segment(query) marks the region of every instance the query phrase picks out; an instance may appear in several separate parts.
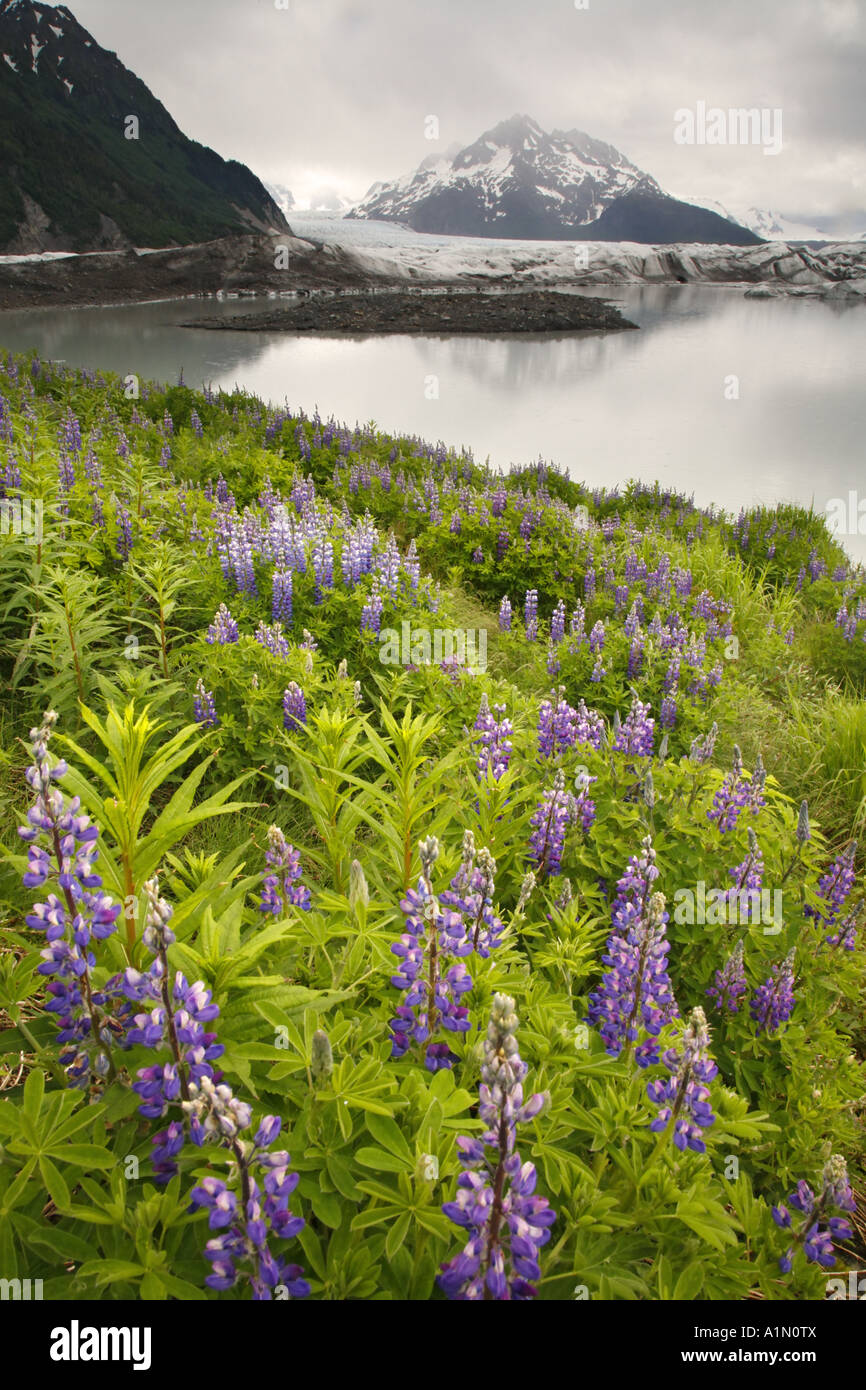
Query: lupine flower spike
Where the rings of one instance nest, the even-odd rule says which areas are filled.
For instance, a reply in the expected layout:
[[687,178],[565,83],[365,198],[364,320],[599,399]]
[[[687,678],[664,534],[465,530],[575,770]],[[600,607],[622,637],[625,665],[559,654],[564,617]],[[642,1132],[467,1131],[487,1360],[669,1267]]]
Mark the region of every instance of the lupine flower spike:
[[423,1045],[425,1066],[431,1071],[452,1067],[456,1059],[447,1042],[436,1039],[441,1029],[451,1033],[466,1033],[471,1027],[467,1008],[459,1002],[473,985],[462,959],[473,950],[461,913],[441,904],[433,891],[430,878],[439,850],[438,841],[431,837],[419,844],[422,872],[415,890],[409,889],[400,905],[406,919],[406,931],[390,949],[402,962],[401,969],[390,978],[394,987],[405,992],[403,1003],[396,1008],[391,1024],[392,1056],[399,1059],[408,1052],[413,1042]]
[[716,1120],[709,1102],[707,1083],[718,1074],[718,1068],[708,1055],[710,1036],[704,1011],[698,1006],[691,1011],[679,1048],[669,1048],[660,1059],[671,1074],[667,1080],[656,1079],[647,1083],[647,1096],[660,1110],[649,1126],[652,1131],[670,1134],[677,1149],[684,1150],[688,1148],[698,1153],[706,1152],[701,1130],[712,1125]]
[[451,1300],[524,1301],[537,1295],[532,1281],[540,1278],[539,1251],[549,1238],[556,1215],[545,1198],[535,1195],[536,1172],[532,1163],[522,1163],[516,1147],[516,1128],[541,1113],[547,1096],[537,1093],[524,1102],[523,1084],[528,1068],[520,1057],[517,1038],[518,1020],[512,998],[498,993],[493,998],[484,1047],[479,1112],[486,1129],[480,1138],[459,1137],[457,1142],[462,1168],[455,1201],[444,1204],[443,1212],[470,1236],[463,1251],[443,1266],[437,1282]]
[[282,830],[276,826],[270,826],[268,833],[268,849],[264,858],[272,870],[264,882],[259,910],[281,917],[286,915],[289,907],[296,907],[308,912],[311,906],[310,891],[305,885],[295,882],[301,875],[300,853],[287,843]]
[[833,1250],[834,1241],[852,1240],[851,1226],[845,1218],[830,1213],[855,1211],[855,1203],[850,1187],[845,1159],[839,1155],[832,1155],[825,1165],[822,1176],[822,1187],[817,1197],[810,1186],[802,1179],[794,1191],[787,1197],[787,1205],[781,1204],[772,1208],[773,1219],[778,1227],[784,1230],[794,1230],[790,1207],[803,1215],[793,1241],[779,1260],[780,1269],[786,1274],[791,1271],[797,1250],[801,1247],[807,1261],[815,1262],[825,1268],[832,1268],[836,1262]]
[[289,1170],[290,1155],[284,1150],[271,1152],[270,1146],[280,1134],[281,1122],[278,1116],[265,1116],[251,1139],[242,1138],[240,1131],[251,1127],[250,1109],[234,1101],[227,1086],[214,1084],[206,1078],[198,1085],[190,1085],[191,1099],[183,1104],[193,1123],[231,1151],[234,1161],[232,1177],[240,1191],[235,1192],[227,1182],[215,1176],[205,1176],[191,1193],[190,1210],[206,1209],[210,1231],[218,1232],[205,1245],[204,1254],[212,1268],[204,1283],[219,1292],[233,1287],[241,1274],[249,1281],[254,1301],[271,1300],[278,1288],[291,1298],[305,1297],[310,1291],[301,1266],[272,1251],[269,1240],[285,1241],[294,1237],[305,1225],[304,1219],[292,1214],[288,1204],[300,1178]]
[[50,880],[56,881],[60,894],[49,893],[45,901],[36,904],[25,919],[28,926],[45,934],[46,943],[37,973],[50,978],[47,1009],[59,1023],[60,1061],[72,1086],[84,1088],[114,1074],[110,1045],[124,1032],[116,1010],[119,997],[112,982],[98,988],[93,975],[97,963],[92,944],[113,935],[121,907],[100,891],[103,881],[94,869],[99,830],[81,810],[79,797],[67,799],[56,784],[69,770],[63,759],[52,764],[47,747],[58,716],[52,711],[46,712],[41,726],[30,731],[33,764],[26,769],[26,780],[37,796],[18,835],[28,844],[27,869],[22,878],[25,888],[40,889]]
[[796,951],[792,949],[781,963],[774,966],[770,975],[756,991],[750,1006],[751,1016],[756,1025],[756,1035],[773,1032],[790,1018],[794,1007],[794,963]]
[[746,993],[748,988],[744,966],[744,942],[739,941],[723,967],[715,972],[714,983],[705,991],[713,1001],[718,1011],[734,1014],[739,1012],[739,1000]]
[[678,1015],[667,969],[667,955],[671,947],[664,932],[668,917],[663,893],[653,893],[641,914],[624,932],[615,926],[608,941],[604,962],[609,968],[599,989],[590,994],[587,1022],[598,1027],[608,1055],[615,1057],[629,1053],[635,1044],[634,1057],[639,1068],[658,1062],[657,1036],[663,1025]]
[[467,919],[467,935],[475,952],[486,959],[499,943],[504,924],[493,910],[493,897],[496,869],[496,862],[486,847],[476,851],[472,832],[466,830],[463,841],[463,853],[460,868],[451,882],[450,889],[441,894],[441,902],[463,914]]

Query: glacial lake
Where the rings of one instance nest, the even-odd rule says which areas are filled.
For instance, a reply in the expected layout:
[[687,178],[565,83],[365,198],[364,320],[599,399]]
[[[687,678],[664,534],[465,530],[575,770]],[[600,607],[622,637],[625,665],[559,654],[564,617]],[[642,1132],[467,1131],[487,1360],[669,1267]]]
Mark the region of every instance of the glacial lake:
[[[175,383],[181,371],[189,386],[241,387],[268,400],[353,423],[374,420],[382,429],[470,447],[476,458],[504,468],[545,458],[592,485],[615,485],[633,477],[659,482],[731,511],[756,503],[794,501],[824,512],[835,499],[866,498],[866,389],[866,306],[829,305],[815,300],[748,300],[740,287],[616,287],[593,291],[615,303],[642,331],[516,337],[319,336],[182,329],[182,320],[262,309],[269,301],[182,300],[124,307],[0,311],[0,345],[79,365]],[[866,562],[866,534],[840,536],[853,558]]]

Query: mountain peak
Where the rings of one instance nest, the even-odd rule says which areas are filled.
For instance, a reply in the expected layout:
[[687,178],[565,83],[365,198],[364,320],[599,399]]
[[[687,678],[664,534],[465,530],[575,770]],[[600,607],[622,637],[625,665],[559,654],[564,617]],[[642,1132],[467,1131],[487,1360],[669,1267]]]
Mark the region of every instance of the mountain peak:
[[644,240],[639,231],[644,223],[670,229],[675,234],[658,239],[743,243],[760,239],[722,217],[667,198],[657,182],[611,145],[579,130],[546,132],[533,117],[518,113],[491,128],[452,157],[429,156],[412,174],[390,183],[374,185],[350,216],[402,222],[421,232],[527,239],[589,239],[591,228],[628,194],[640,194],[640,200],[626,204],[624,217],[610,216],[599,226],[600,239],[607,225],[624,226],[621,239]]
[[537,139],[546,137],[543,128],[531,117],[524,114],[517,113],[507,119],[500,122],[490,130],[484,133],[480,138],[493,140],[499,143],[506,144],[528,138]]

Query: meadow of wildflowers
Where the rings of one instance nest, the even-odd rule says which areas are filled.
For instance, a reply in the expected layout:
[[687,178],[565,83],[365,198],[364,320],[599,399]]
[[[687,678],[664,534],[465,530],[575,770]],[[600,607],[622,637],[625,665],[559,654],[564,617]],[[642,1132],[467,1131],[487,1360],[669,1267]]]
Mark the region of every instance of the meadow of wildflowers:
[[[594,493],[543,462],[500,476],[447,447],[267,406],[249,396],[144,384],[133,401],[115,378],[0,354],[0,739],[3,854],[0,867],[0,1278],[41,1278],[47,1299],[575,1300],[824,1299],[828,1276],[863,1265],[857,1194],[863,1163],[862,780],[816,776],[828,749],[786,737],[804,710],[861,704],[866,686],[866,584],[815,516],[781,507],[727,518],[656,487]],[[487,629],[488,668],[448,658],[381,661],[380,635],[409,622],[413,631]],[[760,911],[765,889],[781,892],[781,914]],[[684,913],[684,892],[713,906]]]

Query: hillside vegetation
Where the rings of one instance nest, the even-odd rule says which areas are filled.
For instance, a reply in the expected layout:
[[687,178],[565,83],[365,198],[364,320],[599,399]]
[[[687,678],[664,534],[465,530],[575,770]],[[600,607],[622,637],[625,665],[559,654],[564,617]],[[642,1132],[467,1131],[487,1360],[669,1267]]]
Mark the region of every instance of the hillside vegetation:
[[2,817],[0,1000],[0,1269],[43,1279],[46,1298],[589,1299],[817,1299],[863,1255],[855,1197],[863,1150],[861,859],[857,844],[866,814],[866,584],[817,516],[787,506],[726,517],[641,482],[594,492],[543,462],[502,475],[447,447],[267,406],[249,395],[141,385],[28,358],[0,357],[0,593]]

